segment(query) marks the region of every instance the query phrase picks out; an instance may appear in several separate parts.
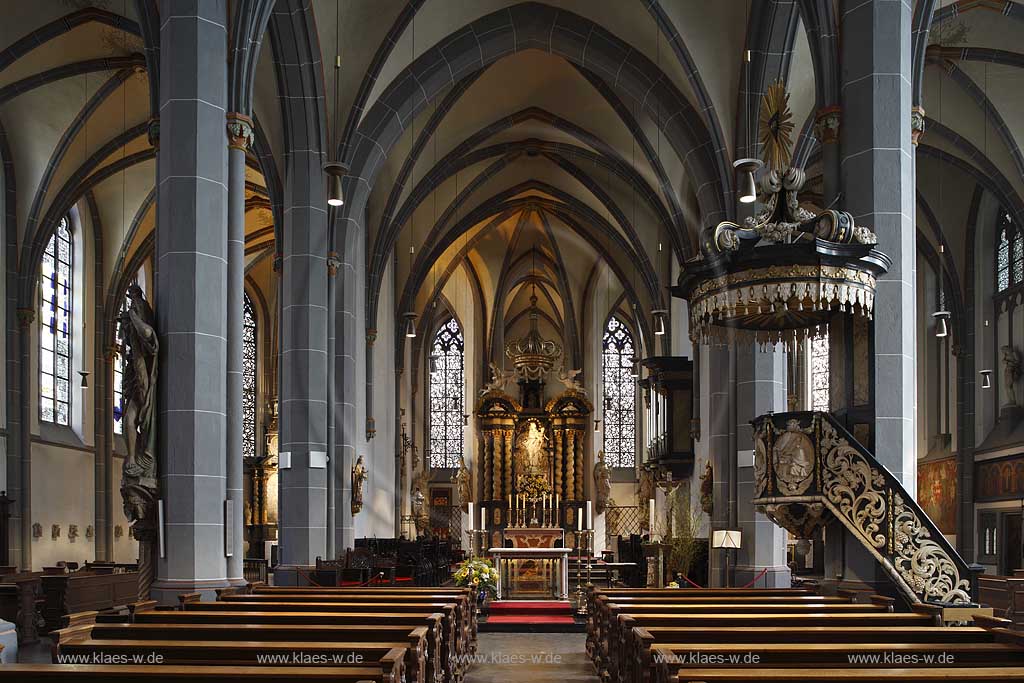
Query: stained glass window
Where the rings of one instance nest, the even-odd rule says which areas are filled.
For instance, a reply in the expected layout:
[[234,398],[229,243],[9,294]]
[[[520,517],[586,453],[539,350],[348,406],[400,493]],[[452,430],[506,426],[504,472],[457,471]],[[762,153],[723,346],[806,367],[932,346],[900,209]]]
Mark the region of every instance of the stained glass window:
[[257,456],[256,441],[257,366],[257,323],[254,309],[248,294],[244,294],[244,310],[242,343],[243,347],[242,409],[243,417],[243,457],[253,457]]
[[64,217],[51,237],[42,257],[40,294],[40,417],[42,421],[62,425],[70,425],[72,355],[73,245],[69,219]]
[[1024,235],[1021,235],[1008,211],[1000,210],[997,229],[998,239],[996,258],[996,291],[1001,292],[1011,287],[1024,283]]
[[[124,358],[123,353],[119,351],[114,357],[113,362],[113,430],[115,434],[123,434],[123,424],[122,420],[124,407],[123,388]],[[122,297],[122,303],[119,309],[118,318],[126,311],[129,305],[127,293]]]
[[464,338],[458,322],[453,318],[440,327],[434,338],[431,350],[431,360],[429,368],[429,447],[431,468],[458,468],[462,463],[463,440],[464,358]]
[[603,447],[608,467],[633,468],[636,462],[636,381],[632,374],[635,352],[633,336],[625,325],[617,318],[612,317],[608,320],[603,337],[602,374],[604,405]]
[[830,390],[829,377],[830,367],[829,356],[830,350],[828,334],[812,339],[810,343],[811,397],[811,411],[830,411]]

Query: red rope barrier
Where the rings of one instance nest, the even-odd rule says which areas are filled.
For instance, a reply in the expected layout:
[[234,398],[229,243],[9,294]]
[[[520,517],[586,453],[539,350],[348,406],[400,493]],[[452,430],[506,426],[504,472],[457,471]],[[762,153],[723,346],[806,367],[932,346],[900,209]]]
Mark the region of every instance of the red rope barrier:
[[749,588],[753,586],[758,580],[767,574],[768,568],[764,568],[754,579],[741,588]]

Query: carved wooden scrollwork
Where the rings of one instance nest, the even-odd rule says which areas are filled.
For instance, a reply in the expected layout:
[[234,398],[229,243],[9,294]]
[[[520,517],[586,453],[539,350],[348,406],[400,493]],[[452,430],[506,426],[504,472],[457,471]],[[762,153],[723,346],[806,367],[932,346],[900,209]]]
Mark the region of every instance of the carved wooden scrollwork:
[[844,439],[840,437],[829,423],[825,422],[822,426],[820,447],[824,454],[824,492],[827,498],[863,535],[874,547],[880,549],[886,547],[885,524],[886,507],[885,482],[883,475],[869,464],[863,456]]
[[970,602],[970,581],[961,577],[956,565],[945,551],[935,542],[912,508],[907,507],[899,494],[894,494],[894,502],[893,563],[909,586],[926,600],[936,600],[942,602]]

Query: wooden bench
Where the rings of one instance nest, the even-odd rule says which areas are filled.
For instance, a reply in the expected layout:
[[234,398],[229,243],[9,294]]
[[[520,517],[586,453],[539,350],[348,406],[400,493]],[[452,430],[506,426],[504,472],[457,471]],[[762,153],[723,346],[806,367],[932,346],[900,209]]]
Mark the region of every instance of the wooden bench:
[[269,592],[266,586],[248,594],[226,593],[219,595],[219,600],[226,602],[240,601],[249,602],[337,602],[378,604],[382,601],[396,601],[418,603],[455,602],[458,622],[462,631],[467,635],[467,648],[469,652],[475,651],[475,643],[478,627],[476,617],[476,602],[470,598],[471,593],[467,589],[457,588],[448,590],[410,589],[380,588],[370,589],[296,588],[283,587]]
[[247,683],[256,682],[277,683],[295,681],[329,683],[401,683],[395,675],[393,666],[401,666],[401,659],[399,655],[397,661],[382,662],[387,670],[371,666],[361,667],[334,667],[320,666],[298,667],[226,667],[159,665],[71,665],[49,664],[8,664],[2,668],[6,680],[19,683],[180,683]]
[[852,612],[836,613],[826,611],[801,613],[749,612],[725,611],[715,613],[652,613],[632,612],[621,614],[610,625],[609,632],[596,641],[594,662],[599,671],[611,675],[623,665],[620,660],[630,649],[632,633],[636,627],[653,627],[682,626],[694,628],[716,628],[725,627],[746,628],[760,626],[798,627],[802,628],[818,626],[855,626],[867,628],[882,626],[916,626],[920,627],[937,626],[933,613]]
[[[889,603],[863,604],[844,603],[840,604],[824,603],[782,604],[761,603],[743,604],[722,601],[709,603],[678,603],[670,602],[653,604],[629,605],[610,602],[599,602],[597,613],[588,624],[588,641],[594,644],[604,640],[619,642],[623,638],[616,635],[619,614],[668,615],[696,615],[700,614],[725,615],[739,611],[746,613],[770,613],[774,615],[827,613],[835,615],[885,613],[890,612],[893,606]],[[592,653],[601,656],[599,652],[591,646]]]
[[753,644],[776,642],[822,643],[947,643],[951,644],[996,642],[997,634],[988,629],[978,627],[882,626],[873,628],[832,626],[795,627],[791,626],[758,626],[707,628],[697,627],[651,627],[634,627],[630,647],[617,660],[623,668],[618,679],[634,682],[650,681],[653,671],[651,648],[667,643],[686,643],[693,646],[716,643]]
[[[419,626],[411,629],[407,626],[379,625],[369,628],[359,625],[325,625],[205,624],[111,623],[97,624],[94,612],[70,616],[68,627],[52,632],[54,658],[61,654],[64,646],[96,641],[156,641],[230,643],[237,641],[262,643],[302,643],[295,651],[313,650],[321,643],[355,643],[407,648],[405,667],[407,679],[427,683],[443,680],[444,672],[433,665],[440,652],[440,644],[429,639],[430,632],[427,626]],[[168,656],[164,662],[173,660]]]
[[[687,669],[711,666],[740,667],[747,669],[786,667],[798,663],[812,671],[830,670],[849,668],[867,668],[920,665],[942,666],[948,664],[1000,667],[1024,666],[1024,650],[1005,643],[837,643],[808,643],[777,642],[760,644],[742,643],[666,644],[653,647],[654,683],[676,682]],[[850,657],[858,657],[860,661],[851,662]]]
[[[241,609],[231,611],[222,609],[200,610],[190,604],[186,611],[157,610],[150,608],[134,610],[132,618],[134,624],[170,624],[203,625],[222,624],[238,627],[247,625],[306,626],[344,626],[368,632],[382,626],[402,626],[411,629],[422,626],[428,628],[427,677],[443,683],[458,679],[462,673],[455,655],[453,621],[442,612],[417,612],[403,613],[381,612],[315,612],[298,609],[294,611],[253,611]],[[231,603],[199,603],[205,605],[226,605]]]
[[458,602],[440,602],[386,601],[379,600],[368,602],[363,601],[317,600],[230,600],[211,602],[204,602],[190,598],[182,602],[182,610],[220,611],[271,611],[294,612],[339,612],[353,614],[374,614],[378,612],[386,612],[395,614],[440,612],[444,614],[443,633],[451,636],[441,636],[450,643],[453,660],[460,661],[469,651],[469,637],[468,624],[460,611]]
[[[827,680],[845,683],[876,683],[890,681],[902,683],[971,683],[976,682],[999,683],[1024,680],[1024,667],[993,668],[977,667],[957,667],[927,668],[836,669],[827,672]],[[820,669],[781,668],[756,670],[752,669],[696,668],[679,672],[677,683],[821,683],[824,675]]]

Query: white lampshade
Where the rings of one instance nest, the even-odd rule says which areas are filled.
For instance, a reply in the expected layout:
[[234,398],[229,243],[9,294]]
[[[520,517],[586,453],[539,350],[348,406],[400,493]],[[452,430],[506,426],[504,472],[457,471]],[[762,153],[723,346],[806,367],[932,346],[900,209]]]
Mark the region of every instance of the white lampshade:
[[328,177],[328,194],[327,203],[331,206],[342,206],[344,202],[342,184],[342,180],[349,169],[346,165],[339,162],[329,162],[324,165],[324,170]]
[[715,548],[741,548],[742,532],[738,530],[717,530],[713,532],[712,546]]
[[736,180],[738,200],[742,203],[752,203],[756,201],[757,197],[757,190],[754,174],[762,165],[761,160],[750,158],[742,158],[733,163],[737,176]]

